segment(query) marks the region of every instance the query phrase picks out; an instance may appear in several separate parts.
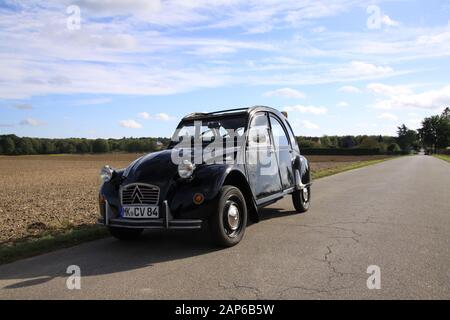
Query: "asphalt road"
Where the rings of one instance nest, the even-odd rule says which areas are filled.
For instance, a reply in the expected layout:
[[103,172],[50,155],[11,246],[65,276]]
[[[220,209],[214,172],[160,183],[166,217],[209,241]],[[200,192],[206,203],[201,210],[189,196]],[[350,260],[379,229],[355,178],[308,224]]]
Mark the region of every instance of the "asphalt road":
[[[231,249],[219,250],[209,245],[205,233],[150,232],[139,242],[123,243],[110,238],[24,260],[0,267],[0,299],[15,298],[38,299],[229,299],[450,299],[450,164],[428,156],[411,156],[340,174],[316,181],[313,187],[313,204],[310,211],[303,215],[293,214],[290,197],[263,211],[263,221],[248,227],[246,235],[241,244]],[[66,286],[66,270],[69,265],[78,265],[81,269],[81,290],[68,290]],[[375,264],[381,269],[381,290],[367,289],[367,267]]]

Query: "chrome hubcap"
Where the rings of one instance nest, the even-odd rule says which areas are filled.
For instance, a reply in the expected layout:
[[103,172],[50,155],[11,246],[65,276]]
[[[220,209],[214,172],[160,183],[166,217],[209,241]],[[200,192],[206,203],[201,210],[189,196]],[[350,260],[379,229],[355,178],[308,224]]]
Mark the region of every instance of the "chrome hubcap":
[[227,215],[228,219],[228,224],[230,228],[232,231],[236,231],[238,229],[239,225],[240,218],[240,214],[238,206],[235,204],[233,203],[229,206]]
[[308,188],[304,188],[303,191],[303,199],[305,203],[308,202],[309,198],[309,193]]

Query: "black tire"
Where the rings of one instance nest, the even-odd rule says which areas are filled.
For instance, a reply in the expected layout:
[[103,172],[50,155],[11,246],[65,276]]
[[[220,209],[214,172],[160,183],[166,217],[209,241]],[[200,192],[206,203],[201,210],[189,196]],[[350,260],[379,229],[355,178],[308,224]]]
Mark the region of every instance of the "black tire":
[[210,219],[209,225],[211,236],[215,244],[222,247],[231,247],[237,245],[243,238],[247,224],[247,209],[246,202],[242,193],[239,189],[233,186],[223,186],[217,200],[217,207]]
[[144,229],[118,228],[120,227],[109,227],[109,231],[111,235],[117,239],[124,241],[136,240],[140,237]]
[[[310,207],[311,195],[311,191],[310,187],[308,187],[303,190],[296,190],[292,195],[293,204],[297,213],[303,213],[308,211]],[[307,192],[305,195],[305,191]]]

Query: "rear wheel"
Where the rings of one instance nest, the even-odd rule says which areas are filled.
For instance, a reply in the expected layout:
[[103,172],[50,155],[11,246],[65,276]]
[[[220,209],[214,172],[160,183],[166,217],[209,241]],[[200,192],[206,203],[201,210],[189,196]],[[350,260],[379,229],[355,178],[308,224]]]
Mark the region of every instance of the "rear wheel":
[[310,187],[307,187],[301,190],[297,190],[292,194],[293,204],[295,208],[298,213],[303,213],[309,210],[310,204],[311,195],[311,191]]
[[217,245],[225,247],[230,247],[234,246],[240,242],[244,235],[247,223],[247,209],[244,197],[241,191],[237,188],[233,186],[224,186],[221,191],[218,199],[216,211],[210,218],[210,230],[212,238]]
[[109,227],[109,231],[111,235],[117,239],[125,241],[134,240],[139,238],[143,231],[143,229],[120,228],[117,227]]

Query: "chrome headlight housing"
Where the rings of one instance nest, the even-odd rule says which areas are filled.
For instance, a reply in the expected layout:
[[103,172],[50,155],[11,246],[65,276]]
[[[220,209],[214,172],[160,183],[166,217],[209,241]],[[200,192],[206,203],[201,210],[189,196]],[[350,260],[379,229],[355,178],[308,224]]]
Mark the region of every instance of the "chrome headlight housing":
[[185,159],[183,160],[182,160],[178,167],[178,173],[181,178],[186,179],[190,178],[193,174],[195,169],[195,165],[189,160]]
[[100,174],[101,179],[105,182],[110,182],[113,177],[115,173],[115,170],[111,167],[108,164],[101,169]]

